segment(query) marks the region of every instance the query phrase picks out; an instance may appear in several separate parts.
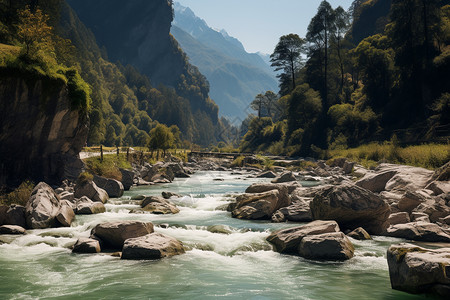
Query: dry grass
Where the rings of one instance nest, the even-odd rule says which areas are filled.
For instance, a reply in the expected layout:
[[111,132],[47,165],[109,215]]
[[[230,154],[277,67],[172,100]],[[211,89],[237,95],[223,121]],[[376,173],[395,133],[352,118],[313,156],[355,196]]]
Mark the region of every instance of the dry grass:
[[376,163],[384,161],[385,162],[395,163],[421,167],[429,169],[435,169],[443,165],[450,160],[450,144],[427,144],[403,147],[397,146],[392,143],[386,143],[382,144],[372,143],[371,144],[365,145],[355,148],[343,150],[328,150],[332,158],[345,157],[363,164],[365,167],[373,167]]

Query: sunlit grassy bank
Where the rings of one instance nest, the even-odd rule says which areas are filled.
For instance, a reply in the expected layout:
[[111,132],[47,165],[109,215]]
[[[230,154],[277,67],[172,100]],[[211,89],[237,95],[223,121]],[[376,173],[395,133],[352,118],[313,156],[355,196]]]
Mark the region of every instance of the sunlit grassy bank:
[[373,143],[350,149],[343,149],[329,150],[329,154],[330,158],[345,157],[362,164],[367,167],[374,167],[378,162],[383,161],[393,163],[403,164],[433,169],[438,168],[450,160],[450,144],[426,144],[413,146],[401,147],[391,142],[381,144],[377,143]]

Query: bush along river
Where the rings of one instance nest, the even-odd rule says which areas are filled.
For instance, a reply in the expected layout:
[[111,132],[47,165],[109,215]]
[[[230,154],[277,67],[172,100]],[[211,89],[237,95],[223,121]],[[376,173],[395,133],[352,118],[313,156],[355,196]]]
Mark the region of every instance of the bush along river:
[[[387,251],[391,245],[408,241],[400,237],[373,235],[371,240],[349,239],[354,248],[352,257],[346,260],[324,259],[308,259],[297,255],[278,253],[273,243],[266,240],[274,232],[307,223],[273,222],[269,220],[249,220],[236,218],[236,204],[232,205],[234,219],[227,209],[251,184],[268,184],[270,179],[257,177],[244,170],[238,172],[226,171],[199,171],[187,178],[175,178],[172,183],[133,187],[118,198],[110,198],[104,205],[106,212],[94,214],[77,214],[70,227],[30,229],[23,235],[0,234],[0,299],[9,299],[213,299],[408,299],[420,299],[424,297],[392,289],[388,270]],[[72,249],[77,240],[90,237],[93,229],[100,235],[97,224],[130,221],[153,222],[154,232],[172,237],[182,242],[185,253],[156,260],[120,259],[120,255],[113,250],[87,254],[73,253]],[[180,212],[164,214],[143,213],[141,207],[143,195],[160,197],[166,191],[173,193],[168,201]],[[307,199],[310,186],[326,183],[313,181],[312,175],[304,175],[296,184],[303,194],[297,198]],[[337,175],[333,180],[342,181]],[[289,218],[290,211],[284,215]]]

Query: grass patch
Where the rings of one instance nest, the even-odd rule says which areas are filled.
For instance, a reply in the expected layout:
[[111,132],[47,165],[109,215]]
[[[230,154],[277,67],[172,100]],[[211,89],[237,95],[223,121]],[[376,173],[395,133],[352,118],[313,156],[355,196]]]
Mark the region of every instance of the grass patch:
[[105,154],[102,162],[100,157],[93,157],[85,159],[84,161],[86,165],[88,172],[94,174],[108,178],[115,179],[120,181],[122,179],[122,175],[119,168],[128,169],[132,167],[130,162],[128,162],[126,158],[126,154],[122,153],[117,156],[117,154]]
[[238,156],[231,164],[232,167],[243,167],[245,156]]
[[438,168],[446,163],[450,160],[450,144],[426,144],[414,146],[401,147],[391,142],[386,142],[382,144],[378,143],[373,143],[360,146],[356,148],[341,150],[343,149],[329,150],[331,158],[345,157],[353,161],[360,163],[365,167],[372,168],[380,162],[385,162],[409,165],[426,168],[432,170]]
[[30,197],[35,185],[31,182],[29,181],[25,181],[21,183],[19,187],[10,193],[5,195],[0,195],[0,204],[10,206],[8,205],[15,204],[25,206]]
[[77,184],[81,184],[81,185],[86,183],[92,181],[94,176],[91,173],[87,172],[81,172],[77,179]]

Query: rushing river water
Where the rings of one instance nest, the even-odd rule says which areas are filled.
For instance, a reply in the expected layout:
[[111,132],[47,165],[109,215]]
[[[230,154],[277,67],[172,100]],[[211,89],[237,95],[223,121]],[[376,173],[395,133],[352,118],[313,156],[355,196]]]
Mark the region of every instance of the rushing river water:
[[[282,255],[273,251],[265,239],[272,230],[293,226],[297,224],[276,224],[233,219],[228,212],[215,209],[231,201],[226,194],[243,192],[250,184],[261,180],[251,179],[225,172],[200,172],[187,179],[176,179],[174,183],[165,185],[135,188],[128,192],[120,199],[113,199],[106,205],[107,213],[77,217],[72,227],[28,231],[27,235],[18,237],[0,236],[0,299],[205,299],[364,299],[421,299],[421,297],[391,290],[385,252],[391,244],[402,240],[377,236],[371,241],[352,241],[356,248],[355,257],[345,262],[316,262],[293,256]],[[79,237],[88,237],[91,229],[98,223],[119,220],[134,220],[151,221],[156,225],[154,230],[180,239],[190,250],[186,254],[157,261],[128,261],[106,254],[72,254],[70,248]],[[140,194],[159,195],[164,190],[192,196],[183,198],[177,202],[181,212],[175,215],[129,214],[130,210],[138,207],[137,201],[130,201],[131,196]],[[226,225],[232,230],[231,234],[210,233],[206,228],[212,225]],[[160,228],[158,224],[169,224],[169,228]]]

